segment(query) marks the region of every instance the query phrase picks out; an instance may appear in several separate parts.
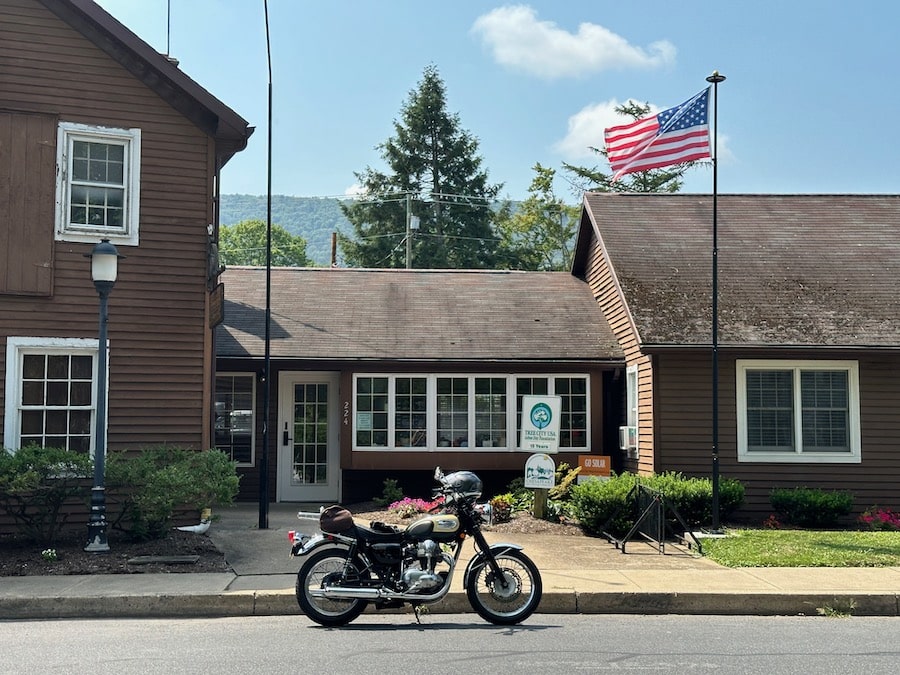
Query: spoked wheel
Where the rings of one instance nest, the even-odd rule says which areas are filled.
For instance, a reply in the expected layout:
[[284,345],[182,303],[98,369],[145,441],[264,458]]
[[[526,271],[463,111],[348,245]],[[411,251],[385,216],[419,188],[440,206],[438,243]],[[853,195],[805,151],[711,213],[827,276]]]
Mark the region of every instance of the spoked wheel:
[[495,556],[502,573],[502,579],[492,571],[487,562],[474,569],[467,582],[467,597],[474,610],[486,621],[496,624],[507,625],[519,623],[529,617],[538,607],[542,594],[542,584],[539,572],[534,563],[523,553],[515,549]]
[[350,561],[347,578],[342,576],[348,559],[348,551],[338,548],[327,548],[314,553],[305,561],[299,570],[296,585],[296,595],[300,608],[309,618],[323,626],[339,626],[347,624],[357,618],[366,609],[367,601],[354,599],[334,599],[314,596],[312,592],[323,588],[327,585],[336,585],[343,579],[351,582],[362,578],[361,565],[356,561]]

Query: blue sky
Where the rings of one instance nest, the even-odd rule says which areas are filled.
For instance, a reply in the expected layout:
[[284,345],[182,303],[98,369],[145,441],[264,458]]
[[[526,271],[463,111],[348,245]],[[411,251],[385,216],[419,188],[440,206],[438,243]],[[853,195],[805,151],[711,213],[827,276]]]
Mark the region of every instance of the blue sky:
[[[900,114],[900,98],[894,74],[900,62],[896,27],[900,21],[900,2],[880,0],[855,3],[815,0],[674,3],[670,1],[535,0],[526,4],[464,0],[442,3],[419,0],[269,0],[273,79],[273,193],[302,196],[338,196],[353,190],[355,171],[384,166],[375,147],[393,134],[393,123],[427,65],[435,65],[447,88],[448,108],[480,142],[480,152],[492,183],[503,183],[502,197],[525,198],[536,161],[561,171],[561,162],[592,166],[603,163],[587,146],[601,146],[603,128],[622,120],[611,111],[630,98],[662,109],[682,102],[706,86],[705,78],[716,69],[728,78],[719,88],[719,193],[900,193],[896,140],[888,131]],[[222,191],[265,195],[267,178],[267,65],[263,0],[171,0],[171,25],[167,35],[167,0],[98,0],[103,7],[152,46],[179,59],[181,69],[257,127],[248,147],[222,170]],[[712,192],[712,169],[698,166],[687,173],[685,192]],[[579,200],[560,179],[557,193],[573,203]]]

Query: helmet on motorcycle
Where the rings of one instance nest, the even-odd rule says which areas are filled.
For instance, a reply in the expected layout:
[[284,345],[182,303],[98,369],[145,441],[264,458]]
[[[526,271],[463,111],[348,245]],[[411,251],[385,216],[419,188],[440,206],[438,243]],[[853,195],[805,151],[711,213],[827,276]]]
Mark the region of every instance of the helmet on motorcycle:
[[454,492],[462,496],[478,499],[481,496],[483,488],[483,484],[480,478],[470,471],[458,471],[445,476],[445,484],[454,490]]

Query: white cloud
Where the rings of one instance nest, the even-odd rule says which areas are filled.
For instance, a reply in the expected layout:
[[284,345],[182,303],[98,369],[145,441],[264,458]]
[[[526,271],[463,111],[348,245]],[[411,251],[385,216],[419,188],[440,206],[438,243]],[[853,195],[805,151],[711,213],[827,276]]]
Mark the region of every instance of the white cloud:
[[365,195],[366,191],[364,187],[358,183],[354,183],[348,187],[344,191],[344,195],[348,197],[357,197]]
[[[623,104],[613,99],[587,106],[569,118],[567,135],[555,144],[554,148],[566,161],[570,161],[592,158],[602,162],[602,158],[589,148],[591,147],[602,149],[604,145],[603,133],[605,128],[618,124],[627,123],[631,119],[616,113],[615,108]],[[658,107],[651,104],[649,113],[656,113],[660,111]]]
[[635,68],[656,68],[674,63],[677,50],[673,44],[664,40],[653,43],[646,49],[630,45],[626,39],[598,24],[582,23],[574,34],[558,27],[553,21],[539,21],[535,10],[526,5],[507,5],[493,10],[479,17],[473,25],[472,32],[480,36],[484,44],[490,48],[496,61],[500,64],[548,79],[577,76],[612,69]]

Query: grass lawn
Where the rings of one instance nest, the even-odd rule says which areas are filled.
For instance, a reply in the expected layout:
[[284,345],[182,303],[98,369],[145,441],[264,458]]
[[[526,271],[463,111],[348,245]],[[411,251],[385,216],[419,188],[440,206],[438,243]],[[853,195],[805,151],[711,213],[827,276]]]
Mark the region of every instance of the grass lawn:
[[726,567],[853,567],[900,566],[900,531],[831,531],[772,529],[728,529],[725,538],[703,538],[702,545],[704,556]]

